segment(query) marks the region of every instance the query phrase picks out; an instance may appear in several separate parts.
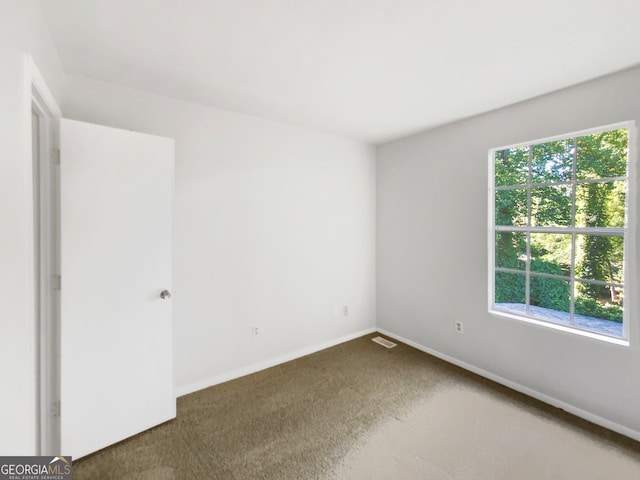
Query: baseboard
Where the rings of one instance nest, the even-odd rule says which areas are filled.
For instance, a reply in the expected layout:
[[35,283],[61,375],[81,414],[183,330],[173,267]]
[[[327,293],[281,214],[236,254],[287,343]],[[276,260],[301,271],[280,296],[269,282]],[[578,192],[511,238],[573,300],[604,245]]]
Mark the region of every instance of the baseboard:
[[270,368],[325,349],[354,339],[372,333],[376,332],[376,328],[370,328],[326,342],[305,348],[264,361],[233,370],[227,373],[207,378],[175,389],[175,396],[178,397],[222,383]]
[[575,415],[588,421],[638,441],[640,441],[640,432],[629,428],[580,408],[507,379],[445,354],[412,341],[401,336],[380,328],[375,328],[379,333],[404,343],[426,353],[493,381],[514,390]]

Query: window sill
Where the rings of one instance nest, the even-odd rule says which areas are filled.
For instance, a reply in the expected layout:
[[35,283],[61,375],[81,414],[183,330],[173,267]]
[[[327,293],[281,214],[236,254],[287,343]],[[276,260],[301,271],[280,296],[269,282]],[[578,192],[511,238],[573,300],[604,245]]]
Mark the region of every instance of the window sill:
[[495,309],[497,308],[490,308],[489,313],[494,316],[515,320],[541,327],[556,330],[567,333],[584,337],[591,339],[605,342],[620,346],[629,347],[630,343],[629,340],[621,338],[616,338],[609,336],[579,329],[564,325],[551,322],[547,322],[523,315],[520,315],[510,311]]

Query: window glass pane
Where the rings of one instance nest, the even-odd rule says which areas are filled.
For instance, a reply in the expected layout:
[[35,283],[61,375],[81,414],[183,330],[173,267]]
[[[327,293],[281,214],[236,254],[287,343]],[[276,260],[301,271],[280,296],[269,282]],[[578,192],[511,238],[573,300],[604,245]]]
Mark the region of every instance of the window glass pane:
[[[623,237],[592,235],[576,235],[576,277],[584,279],[616,283],[624,283],[624,273],[623,269],[624,261],[624,241]],[[585,287],[590,291],[594,292],[603,290],[596,286],[592,286]]]
[[494,274],[494,305],[502,310],[620,338],[624,336],[622,325],[624,288],[624,242],[623,231],[627,207],[628,129],[623,129],[571,137],[520,147],[508,148],[494,152],[495,190],[495,242],[493,246],[495,259]]
[[627,167],[628,133],[627,129],[619,129],[606,132],[596,133],[578,138],[577,163],[577,179],[590,179],[610,177],[625,176]]
[[495,160],[495,186],[523,185],[527,183],[528,161],[528,155],[529,147],[518,147],[495,152],[494,162]]
[[511,189],[496,191],[495,200],[495,219],[496,225],[513,225],[522,226],[527,224],[527,193],[526,189]]
[[523,312],[525,301],[525,277],[524,273],[520,274],[514,273],[496,272],[495,277],[495,304],[500,307]]
[[571,188],[568,186],[551,186],[549,187],[540,187],[531,189],[531,205],[532,211],[531,226],[571,226]]
[[626,181],[617,181],[613,182],[591,183],[576,185],[576,226],[581,227],[623,227],[625,219]]
[[532,147],[531,183],[561,182],[567,182],[572,180],[573,172],[572,167],[574,147],[574,142],[572,138],[534,145]]
[[623,302],[624,293],[623,288],[619,287],[599,286],[595,289],[589,288],[595,286],[582,282],[576,282],[576,291],[574,311],[574,324],[579,327],[608,335],[619,337],[623,337],[623,330],[622,326],[624,309]]
[[571,272],[571,235],[567,234],[559,234],[531,233],[531,263],[530,270],[534,272],[569,276]]
[[[570,286],[567,280],[553,278],[541,277],[535,275],[531,275],[530,286],[530,305],[538,307],[536,310],[532,308],[530,314],[558,321],[567,321],[569,317],[565,314],[570,311]],[[542,309],[553,310],[551,311],[543,311]],[[564,312],[562,315],[555,312]]]
[[495,251],[495,263],[496,267],[524,270],[526,267],[526,234],[521,232],[496,232]]

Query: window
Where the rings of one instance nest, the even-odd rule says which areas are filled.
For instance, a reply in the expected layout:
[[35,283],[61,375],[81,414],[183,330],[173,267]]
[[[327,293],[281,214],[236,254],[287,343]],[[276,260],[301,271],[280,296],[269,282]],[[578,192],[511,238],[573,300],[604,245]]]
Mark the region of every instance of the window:
[[618,125],[535,142],[490,150],[490,160],[493,170],[491,185],[490,284],[490,312],[548,325],[560,325],[572,330],[626,340],[628,328],[625,323],[625,237],[627,230],[629,135],[631,123]]

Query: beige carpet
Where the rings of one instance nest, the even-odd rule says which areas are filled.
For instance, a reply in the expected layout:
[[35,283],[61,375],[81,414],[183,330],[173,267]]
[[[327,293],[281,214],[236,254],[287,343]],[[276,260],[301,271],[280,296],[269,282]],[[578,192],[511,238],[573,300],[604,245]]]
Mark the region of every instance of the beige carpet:
[[512,479],[640,479],[640,444],[497,385],[402,344],[390,351],[372,342],[367,336],[277,367],[179,398],[177,419],[73,463],[75,479],[227,479],[232,480],[319,479],[484,479],[489,480]]
[[464,388],[453,388],[438,394],[432,399],[415,406],[407,416],[397,420],[387,421],[364,439],[361,445],[345,458],[335,478],[343,479],[456,479],[531,480],[586,479],[640,479],[640,458],[636,452],[616,451],[615,447],[603,445],[601,441],[549,419],[521,409],[515,404]]

